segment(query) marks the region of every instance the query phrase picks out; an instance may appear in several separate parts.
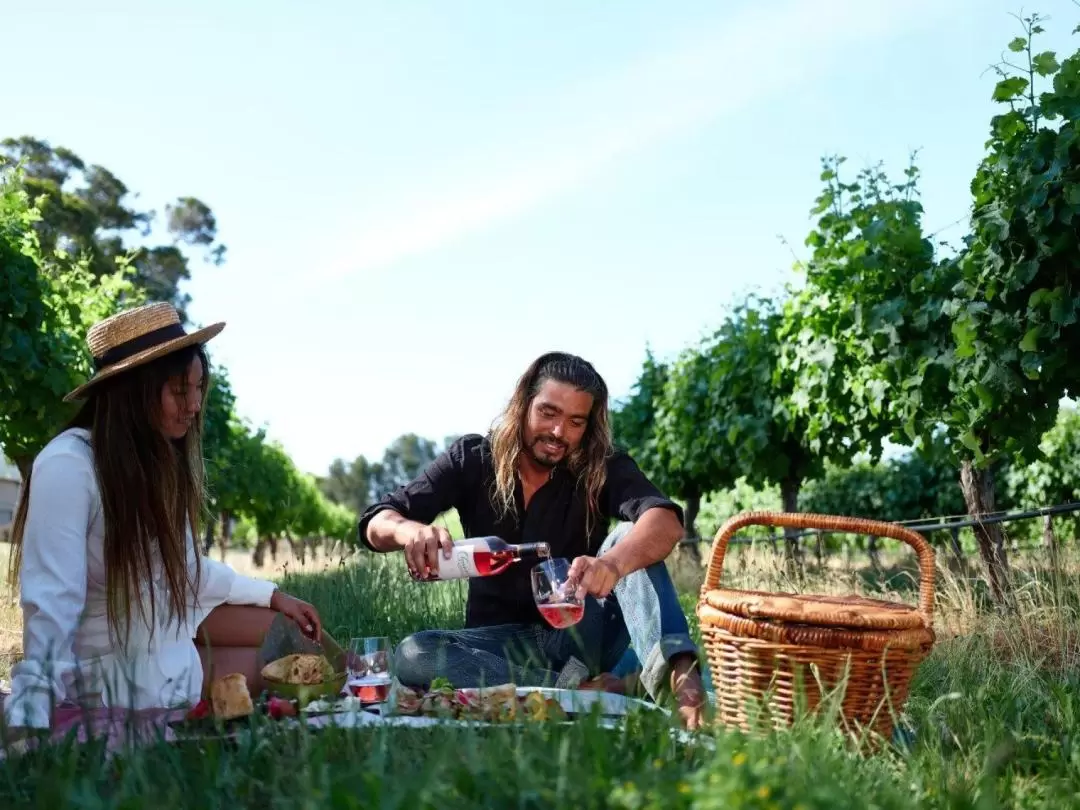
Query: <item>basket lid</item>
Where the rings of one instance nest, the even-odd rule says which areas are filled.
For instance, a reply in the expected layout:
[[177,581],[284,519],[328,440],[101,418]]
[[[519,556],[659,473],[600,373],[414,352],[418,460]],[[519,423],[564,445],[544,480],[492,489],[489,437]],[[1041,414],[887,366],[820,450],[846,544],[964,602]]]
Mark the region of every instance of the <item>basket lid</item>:
[[901,603],[868,598],[855,595],[840,596],[775,593],[750,590],[714,588],[704,593],[704,600],[708,605],[725,612],[750,619],[765,619],[809,625],[884,630],[897,630],[923,628],[927,626],[927,619],[917,608]]

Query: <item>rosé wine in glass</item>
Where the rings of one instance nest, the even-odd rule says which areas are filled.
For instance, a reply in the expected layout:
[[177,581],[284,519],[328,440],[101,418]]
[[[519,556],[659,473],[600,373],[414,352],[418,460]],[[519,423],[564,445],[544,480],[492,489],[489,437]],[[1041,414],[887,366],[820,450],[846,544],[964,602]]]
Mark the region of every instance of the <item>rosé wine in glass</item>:
[[565,558],[553,558],[540,563],[531,570],[532,588],[535,602],[542,617],[553,627],[560,629],[572,626],[582,619],[584,611],[584,602],[576,597],[574,584],[568,581],[570,564]]
[[391,686],[393,654],[389,639],[385,637],[352,638],[347,655],[347,674],[346,691],[355,696],[363,703],[368,704],[384,702],[388,698]]

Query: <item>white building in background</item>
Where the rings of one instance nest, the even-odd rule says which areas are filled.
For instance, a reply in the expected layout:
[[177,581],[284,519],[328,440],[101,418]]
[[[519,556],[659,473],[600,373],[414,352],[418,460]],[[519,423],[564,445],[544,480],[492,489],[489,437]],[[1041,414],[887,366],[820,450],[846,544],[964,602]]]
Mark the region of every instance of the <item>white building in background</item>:
[[21,477],[18,468],[0,453],[0,539],[6,539],[5,535],[11,524],[14,514],[18,499],[21,481]]

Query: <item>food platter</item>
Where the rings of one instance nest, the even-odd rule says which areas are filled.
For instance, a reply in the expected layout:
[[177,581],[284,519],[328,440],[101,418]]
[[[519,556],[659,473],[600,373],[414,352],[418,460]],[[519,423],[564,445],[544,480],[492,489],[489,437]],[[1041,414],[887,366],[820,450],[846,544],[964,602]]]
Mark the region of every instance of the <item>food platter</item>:
[[421,691],[404,687],[395,681],[386,704],[346,707],[349,698],[335,701],[325,700],[307,706],[313,712],[307,723],[317,727],[331,725],[348,727],[379,725],[421,727],[517,725],[539,723],[571,724],[585,717],[597,717],[600,725],[611,728],[620,724],[627,714],[637,711],[666,711],[652,703],[616,694],[589,690],[575,690],[541,687],[519,687],[511,683],[484,689],[454,689],[444,682],[436,682],[430,689]]
[[245,677],[234,673],[212,681],[210,699],[199,703],[182,718],[168,724],[177,737],[233,738],[257,729],[263,722],[275,721],[312,727],[389,725],[428,726],[448,724],[469,726],[516,725],[543,723],[570,724],[587,717],[597,718],[604,727],[617,727],[631,711],[666,711],[652,703],[603,691],[524,686],[508,683],[482,688],[454,688],[445,678],[438,678],[426,689],[409,688],[392,678],[384,702],[372,702],[353,695],[348,673],[337,671],[344,656],[331,658],[314,653],[290,653],[267,663],[260,670],[265,689],[254,701],[249,697]]

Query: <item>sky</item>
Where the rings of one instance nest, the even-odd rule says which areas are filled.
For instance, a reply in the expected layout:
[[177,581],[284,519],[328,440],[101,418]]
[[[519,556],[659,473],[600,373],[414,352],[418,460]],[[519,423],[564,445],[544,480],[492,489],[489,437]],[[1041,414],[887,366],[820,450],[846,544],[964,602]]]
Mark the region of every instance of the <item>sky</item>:
[[227,367],[241,414],[281,443],[302,470],[320,475],[335,458],[377,457],[396,436],[411,431],[434,439],[487,429],[531,360],[554,348],[592,360],[617,399],[629,394],[647,347],[666,360],[693,345],[740,295],[796,283],[824,155],[844,154],[849,172],[880,161],[898,178],[917,148],[927,231],[955,241],[962,236],[970,198],[969,183],[987,138],[994,75],[987,70],[1021,28],[1012,14],[1048,15],[1042,46],[1072,53],[1080,9],[1072,0],[1045,0],[1038,7],[999,0],[795,0],[643,2],[387,0],[383,2],[191,0],[182,4],[0,0],[0,25],[6,64],[22,66],[22,79],[6,82],[0,110],[0,137],[34,135],[110,169],[138,194],[137,205],[159,209],[178,196],[197,196],[214,210],[228,254],[223,266],[192,262],[190,317],[198,323],[228,323],[211,345],[213,361]]

